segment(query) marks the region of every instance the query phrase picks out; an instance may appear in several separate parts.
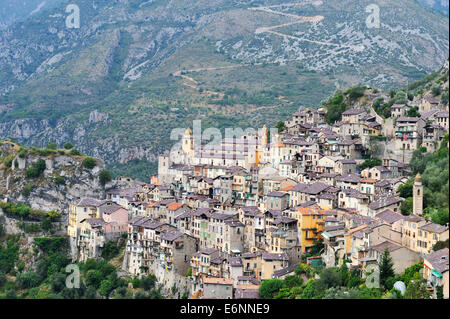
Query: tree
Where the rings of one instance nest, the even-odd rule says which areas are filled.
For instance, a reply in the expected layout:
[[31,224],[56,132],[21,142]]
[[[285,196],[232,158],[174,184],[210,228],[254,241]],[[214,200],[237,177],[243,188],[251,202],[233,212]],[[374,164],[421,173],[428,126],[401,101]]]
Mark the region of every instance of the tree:
[[346,287],[347,285],[348,287],[349,279],[350,279],[349,276],[350,274],[348,268],[346,264],[346,262],[344,262],[340,268],[339,272],[340,272],[341,281],[341,285]]
[[44,159],[40,159],[36,162],[35,166],[39,173],[42,173],[46,168],[46,164]]
[[109,170],[102,170],[99,174],[99,180],[101,184],[101,185],[105,186],[104,185],[112,180],[112,176]]
[[39,173],[37,169],[34,167],[30,167],[26,169],[25,174],[26,178],[35,178],[39,177]]
[[1,271],[0,272],[0,288],[5,284],[7,280],[6,279],[5,273]]
[[5,293],[5,298],[8,299],[17,299],[17,294],[15,290],[13,289],[7,289]]
[[147,295],[143,292],[142,291],[138,291],[134,296],[135,299],[149,299]]
[[412,106],[407,112],[407,116],[410,117],[419,117],[422,115],[419,112],[418,107],[416,106]]
[[70,155],[74,156],[78,156],[82,154],[77,150],[78,149],[72,148],[70,152]]
[[448,105],[449,103],[449,91],[447,87],[446,90],[442,93],[440,102],[441,102],[442,105]]
[[284,287],[288,288],[292,288],[297,286],[301,286],[303,283],[303,282],[302,278],[296,275],[292,275],[290,276],[286,276],[286,278],[284,280]]
[[442,225],[445,225],[449,223],[449,211],[448,207],[446,208],[443,207],[439,208],[432,208],[429,210],[431,213],[431,220],[435,223]]
[[[93,287],[87,287],[87,288],[84,294],[84,298],[87,299],[95,299],[97,296],[97,292],[95,288]],[[73,288],[72,290],[74,290]]]
[[380,279],[380,283],[384,288],[389,290],[393,287],[390,287],[390,289],[387,288],[387,283],[388,279],[395,276],[393,265],[392,257],[390,255],[388,248],[386,248],[381,258],[381,260],[379,265]]
[[91,169],[95,167],[97,164],[96,160],[94,158],[90,157],[86,157],[83,161],[82,163],[83,167],[88,168],[86,169]]
[[31,167],[27,168],[25,174],[27,178],[37,178],[43,173],[46,168],[45,160],[41,159],[40,159]]
[[431,88],[432,95],[434,96],[438,96],[442,92],[440,84],[436,83],[434,83]]
[[54,178],[54,181],[56,185],[65,185],[66,181],[64,177],[60,176],[58,176]]
[[283,121],[279,121],[275,126],[275,128],[277,128],[279,133],[284,131],[286,128],[285,123]]
[[262,281],[262,282],[259,289],[259,294],[265,299],[272,299],[277,292],[282,288],[283,288],[283,281],[279,279],[269,279],[271,280],[266,280]]
[[316,284],[316,288],[317,294],[321,294],[322,293],[326,290],[332,287],[337,287],[341,286],[341,276],[337,268],[332,267],[334,268],[324,268],[320,274],[320,278],[317,280]]
[[439,286],[437,286],[436,289],[436,299],[444,299],[443,288],[443,286],[441,285]]
[[400,281],[404,282],[407,287],[409,284],[413,279],[413,278],[417,277],[417,274],[421,275],[420,274],[421,269],[423,269],[423,261],[422,261],[407,268],[406,268],[402,275],[395,279],[397,280],[394,281]]
[[437,251],[442,249],[445,248],[449,248],[449,239],[444,240],[446,241],[437,241],[435,245],[434,245],[432,249],[433,251]]
[[43,216],[40,226],[43,230],[47,231],[51,229],[52,225],[51,220],[49,216]]
[[360,274],[358,269],[352,269],[350,273],[350,277],[348,283],[348,287],[351,288],[355,288],[359,286],[363,281]]
[[335,123],[335,122],[340,120],[343,112],[347,109],[347,107],[344,101],[344,95],[338,92],[331,100],[329,103],[325,105],[325,106],[327,110],[326,116],[328,124],[330,124]]
[[408,102],[408,98],[406,92],[402,91],[398,91],[395,95],[393,99],[394,104],[407,104]]
[[62,291],[65,287],[65,283],[66,277],[64,274],[58,273],[54,273],[50,278],[50,282],[51,290],[56,293],[58,293]]
[[146,291],[148,291],[152,289],[155,285],[156,279],[155,275],[149,275],[142,278],[141,277],[140,283],[140,287],[141,287]]
[[100,285],[99,292],[102,296],[108,297],[113,289],[114,289],[114,287],[113,283],[109,280],[103,280]]
[[16,282],[19,287],[23,289],[27,289],[39,286],[41,282],[41,278],[37,273],[33,272],[28,272],[20,274],[17,277]]
[[85,278],[86,284],[87,286],[91,286],[95,288],[96,289],[98,289],[100,285],[103,278],[102,274],[99,270],[95,270],[93,269],[88,271]]
[[110,241],[108,241],[104,246],[101,252],[101,256],[106,260],[109,260],[113,258],[119,253],[119,249],[116,242],[112,240]]
[[426,281],[422,279],[420,274],[416,274],[414,278],[407,287],[404,295],[405,299],[427,299],[431,296],[427,289],[426,285]]
[[406,216],[411,214],[411,213],[413,209],[413,199],[414,198],[410,197],[408,198],[402,202],[400,208],[402,215]]
[[413,195],[413,190],[414,178],[410,178],[406,183],[399,186],[397,190],[399,194],[399,196],[406,199],[406,198],[414,196]]
[[310,279],[307,283],[301,295],[301,299],[313,299],[316,295],[316,280],[312,279]]
[[73,147],[72,143],[68,142],[65,142],[63,145],[64,148],[68,150],[72,149]]
[[369,158],[371,159],[366,159],[364,162],[359,165],[359,169],[362,170],[366,168],[371,168],[376,166],[380,166],[382,163],[381,159],[377,158]]

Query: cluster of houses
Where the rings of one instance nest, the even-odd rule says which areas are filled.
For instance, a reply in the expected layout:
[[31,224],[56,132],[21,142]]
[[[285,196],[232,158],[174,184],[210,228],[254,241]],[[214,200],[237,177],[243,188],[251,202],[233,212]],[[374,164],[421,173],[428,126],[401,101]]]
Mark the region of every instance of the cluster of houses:
[[[326,124],[325,111],[300,108],[286,124],[284,132],[269,135],[266,126],[256,132],[223,139],[216,145],[196,144],[196,139],[190,128],[185,131],[180,148],[158,158],[158,174],[148,184],[123,177],[116,178],[115,186],[106,192],[106,198],[101,200],[86,198],[70,206],[68,233],[78,248],[78,259],[97,258],[107,241],[126,235],[126,248],[122,268],[134,276],[153,274],[167,287],[174,287],[194,298],[259,298],[258,289],[262,280],[284,277],[293,273],[305,253],[307,262],[320,262],[327,267],[341,266],[344,262],[351,268],[363,270],[369,265],[378,263],[386,248],[393,258],[395,273],[401,273],[408,267],[424,259],[424,274],[429,288],[436,295],[436,286],[443,286],[444,296],[448,298],[448,248],[433,252],[433,245],[449,238],[449,228],[422,218],[423,202],[423,188],[420,174],[415,177],[413,189],[413,210],[409,216],[401,215],[400,208],[403,199],[398,196],[398,187],[408,181],[410,172],[401,158],[382,157],[382,165],[359,170],[359,166],[370,153],[371,143],[383,134],[399,150],[411,152],[423,145],[433,152],[448,130],[448,113],[427,100],[420,105],[423,117],[411,118],[405,117],[408,106],[392,106],[396,116],[389,129],[373,112],[359,108],[349,109],[343,113],[341,121],[332,125]],[[310,254],[318,247],[322,247],[315,257]]]

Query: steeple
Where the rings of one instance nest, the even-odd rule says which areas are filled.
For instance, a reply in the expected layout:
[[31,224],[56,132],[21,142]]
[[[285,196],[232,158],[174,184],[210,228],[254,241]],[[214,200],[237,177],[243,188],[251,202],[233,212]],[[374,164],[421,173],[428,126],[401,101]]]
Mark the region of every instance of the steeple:
[[420,173],[418,173],[415,178],[413,188],[413,214],[416,215],[422,215],[423,207],[423,190],[422,179]]
[[182,139],[182,149],[185,154],[192,157],[194,154],[194,142],[192,130],[189,128],[188,127],[185,131],[185,132]]

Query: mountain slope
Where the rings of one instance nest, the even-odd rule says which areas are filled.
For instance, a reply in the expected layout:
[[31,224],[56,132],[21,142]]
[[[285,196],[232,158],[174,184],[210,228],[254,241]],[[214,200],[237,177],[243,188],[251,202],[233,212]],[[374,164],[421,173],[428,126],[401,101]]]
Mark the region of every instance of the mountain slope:
[[438,11],[447,16],[449,16],[449,0],[416,0],[418,1],[424,5],[432,8],[433,9]]
[[27,18],[42,11],[43,11],[51,8],[67,0],[2,0],[0,10],[0,30],[14,23],[23,21]]
[[[359,1],[341,0],[292,2],[285,0],[201,0],[195,1],[173,0],[138,1],[80,0],[81,29],[69,29],[65,27],[64,5],[33,16],[23,23],[12,26],[0,35],[0,131],[0,138],[13,138],[30,145],[42,146],[49,141],[56,141],[59,145],[70,140],[83,152],[103,159],[115,168],[123,168],[129,160],[143,160],[144,176],[149,174],[157,155],[174,143],[168,137],[172,128],[192,126],[192,119],[202,119],[203,126],[226,126],[255,127],[265,123],[272,125],[277,118],[283,118],[302,105],[315,107],[338,87],[348,87],[361,83],[386,89],[401,87],[439,68],[448,55],[448,19],[412,0],[384,1]],[[373,3],[380,5],[380,29],[366,27],[366,6]]]

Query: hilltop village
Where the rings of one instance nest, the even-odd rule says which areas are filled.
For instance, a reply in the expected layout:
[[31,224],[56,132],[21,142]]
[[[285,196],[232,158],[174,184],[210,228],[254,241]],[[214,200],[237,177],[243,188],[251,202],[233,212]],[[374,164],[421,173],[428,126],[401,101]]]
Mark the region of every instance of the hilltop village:
[[[386,250],[390,253],[395,274],[400,274],[409,267],[423,260],[422,275],[432,296],[436,297],[436,287],[443,287],[444,298],[448,298],[448,248],[433,251],[435,243],[448,241],[449,233],[448,225],[438,224],[423,216],[424,190],[420,173],[412,177],[408,162],[415,150],[434,152],[441,147],[448,147],[449,113],[435,98],[424,97],[414,105],[392,105],[392,118],[383,121],[371,108],[355,107],[342,112],[342,120],[331,125],[327,124],[325,109],[301,108],[271,136],[265,126],[254,134],[223,139],[219,145],[196,145],[192,130],[188,128],[183,135],[181,149],[159,156],[158,174],[148,183],[135,181],[127,177],[118,177],[114,188],[106,190],[106,198],[84,198],[70,206],[67,232],[76,250],[78,261],[99,257],[102,249],[108,241],[127,236],[122,270],[133,276],[155,275],[158,282],[167,287],[173,287],[193,298],[259,298],[258,290],[262,281],[292,275],[299,265],[338,267],[345,263],[350,270],[358,269],[363,278],[367,267],[378,264]],[[404,214],[400,213],[403,199],[399,194],[399,188],[413,178],[412,209]],[[385,150],[378,162],[370,157],[375,144],[382,144]],[[408,118],[407,111],[416,106],[420,116]]]

